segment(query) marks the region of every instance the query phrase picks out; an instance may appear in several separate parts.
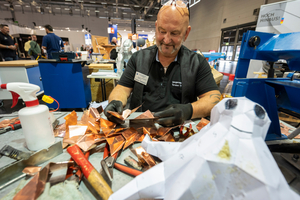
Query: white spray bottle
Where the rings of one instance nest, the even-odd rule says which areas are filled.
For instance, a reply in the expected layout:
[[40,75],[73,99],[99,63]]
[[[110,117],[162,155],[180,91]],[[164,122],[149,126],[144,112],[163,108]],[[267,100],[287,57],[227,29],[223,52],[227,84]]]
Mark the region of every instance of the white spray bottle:
[[39,102],[35,94],[40,90],[39,86],[33,84],[17,82],[12,83],[1,84],[1,89],[6,89],[12,93],[13,99],[13,103],[12,108],[17,104],[19,95],[25,101],[26,107],[18,111],[19,117],[21,123],[27,146],[31,151],[36,151],[42,149],[47,148],[55,142],[55,140],[48,107],[45,105],[39,105]]

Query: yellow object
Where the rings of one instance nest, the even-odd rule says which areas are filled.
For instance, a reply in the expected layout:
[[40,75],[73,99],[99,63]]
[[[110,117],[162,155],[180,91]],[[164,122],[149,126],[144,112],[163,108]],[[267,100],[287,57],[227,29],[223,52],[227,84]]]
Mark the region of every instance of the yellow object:
[[218,154],[219,157],[225,159],[229,160],[231,156],[230,151],[229,144],[228,146],[228,141],[226,140],[224,145]]
[[55,100],[51,97],[46,95],[45,94],[42,98],[43,101],[49,104],[52,104],[54,101]]

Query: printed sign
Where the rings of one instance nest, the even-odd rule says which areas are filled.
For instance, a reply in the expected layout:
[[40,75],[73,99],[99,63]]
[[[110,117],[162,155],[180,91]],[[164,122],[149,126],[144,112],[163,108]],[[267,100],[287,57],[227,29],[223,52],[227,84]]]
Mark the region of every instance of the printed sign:
[[257,23],[257,27],[273,26],[282,24],[284,21],[284,14],[286,6],[287,3],[285,1],[284,3],[280,3],[272,5],[266,6],[262,6],[260,12],[259,17]]

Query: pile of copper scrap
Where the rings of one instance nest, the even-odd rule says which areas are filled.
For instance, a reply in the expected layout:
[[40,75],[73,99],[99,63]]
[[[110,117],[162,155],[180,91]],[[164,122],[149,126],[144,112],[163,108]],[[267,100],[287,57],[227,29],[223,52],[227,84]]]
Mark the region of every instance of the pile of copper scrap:
[[146,152],[144,148],[140,146],[135,149],[136,153],[137,158],[138,156],[139,165],[144,168],[148,169],[156,165],[156,162],[152,156]]
[[[162,141],[175,142],[173,135],[172,128],[167,128],[161,127],[157,129],[156,127],[141,127],[135,128],[131,127],[123,128],[122,127],[118,128],[116,124],[101,117],[101,113],[98,112],[104,110],[101,109],[90,108],[89,110],[85,111],[79,121],[77,119],[77,115],[75,111],[72,112],[64,118],[66,120],[64,124],[59,125],[55,130],[55,136],[59,137],[63,137],[64,148],[71,144],[76,144],[85,152],[95,147],[101,143],[106,142],[109,144],[111,155],[113,155],[119,151],[125,149],[132,144],[136,142],[142,142],[146,133],[151,137],[153,141]],[[137,117],[136,119],[150,119],[154,117],[150,111],[148,110]],[[120,119],[124,119],[128,117],[128,113],[131,114],[137,109],[131,111],[125,110],[125,114],[121,115],[114,115],[120,117]],[[73,136],[72,131],[77,130],[76,135],[77,136]],[[82,125],[86,127],[86,129],[82,129]],[[79,132],[84,131],[86,132]]]
[[200,122],[196,125],[196,127],[198,130],[199,131],[208,124],[210,123],[210,121],[204,118],[201,118]]

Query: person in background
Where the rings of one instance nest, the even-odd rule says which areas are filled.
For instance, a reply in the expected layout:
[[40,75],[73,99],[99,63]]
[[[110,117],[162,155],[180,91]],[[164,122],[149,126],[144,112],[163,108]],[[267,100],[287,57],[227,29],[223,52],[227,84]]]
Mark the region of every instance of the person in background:
[[26,43],[25,41],[24,48],[26,56],[27,57],[31,56],[29,54],[30,44],[32,40],[31,35],[30,37],[29,35],[28,40]]
[[117,38],[115,37],[113,37],[111,41],[111,45],[112,45],[116,46],[117,44]]
[[122,114],[123,108],[127,103],[128,99],[131,94],[130,109],[142,106],[137,110],[144,112],[148,110],[154,112],[154,117],[158,118],[156,122],[161,125],[170,127],[182,124],[187,120],[209,116],[212,108],[221,100],[221,95],[215,82],[209,65],[205,58],[182,45],[189,35],[191,28],[189,25],[189,11],[184,2],[171,0],[162,6],[157,16],[157,21],[155,22],[156,32],[156,45],[136,52],[132,55],[122,76],[118,85],[114,88],[109,97],[109,103],[105,109],[104,112],[109,120],[118,123],[122,123],[122,121],[110,114],[108,111],[114,111]]
[[70,46],[68,42],[69,41],[66,41],[64,47],[64,52],[70,52],[71,51]]
[[84,51],[85,49],[83,44],[80,49],[80,51]]
[[64,45],[62,39],[58,36],[53,33],[53,29],[51,25],[46,25],[43,27],[45,27],[47,35],[43,37],[42,44],[42,48],[46,50],[47,50],[47,55],[48,59],[52,59],[53,58],[51,53],[54,52],[58,52],[62,49],[64,49]]
[[136,48],[136,41],[135,43],[132,39],[132,36],[130,36],[132,35],[128,36],[128,40],[129,38],[131,40],[133,44],[133,48]]
[[37,37],[36,35],[32,35],[32,40],[30,44],[30,48],[28,52],[31,57],[31,60],[36,60],[38,56],[42,55],[41,54],[41,50],[39,44],[37,42]]
[[1,24],[0,27],[0,54],[1,54],[3,59],[6,61],[18,60],[17,53],[16,55],[17,46],[14,42],[13,37],[9,35],[9,29],[8,25],[4,24]]

